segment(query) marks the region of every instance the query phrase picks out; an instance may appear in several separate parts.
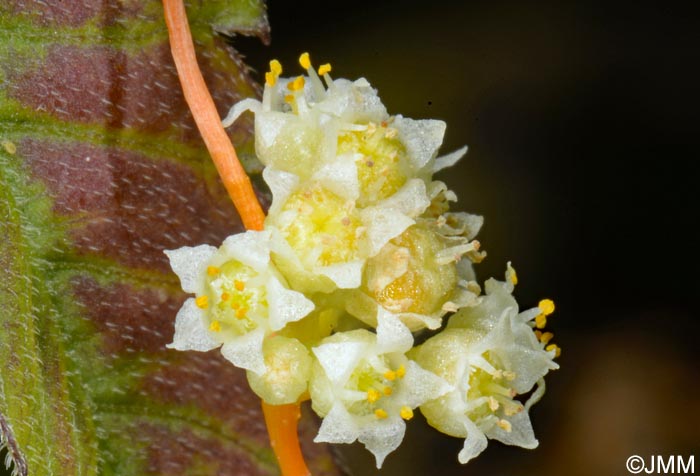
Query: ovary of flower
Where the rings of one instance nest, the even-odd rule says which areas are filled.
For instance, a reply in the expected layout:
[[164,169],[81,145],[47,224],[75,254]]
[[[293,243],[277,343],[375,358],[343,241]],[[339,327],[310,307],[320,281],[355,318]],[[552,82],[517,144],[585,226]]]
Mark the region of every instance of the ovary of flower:
[[373,206],[360,209],[356,206],[359,190],[356,165],[350,157],[340,156],[332,162],[321,168],[308,181],[303,181],[296,175],[269,167],[264,170],[263,175],[273,194],[273,202],[266,220],[266,227],[277,231],[281,239],[275,257],[276,263],[281,266],[295,288],[307,292],[323,291],[328,292],[336,288],[345,289],[356,288],[360,285],[363,267],[366,260],[378,253],[389,240],[399,235],[415,222],[415,217],[419,216],[429,204],[424,183],[418,179],[411,179],[393,195]]
[[299,320],[313,310],[314,304],[300,293],[286,288],[284,280],[270,261],[270,232],[250,231],[228,237],[219,249],[208,245],[166,251],[174,272],[179,276],[183,290],[196,296],[185,301],[176,318],[174,340],[168,347],[179,350],[207,351],[220,346],[223,356],[237,366],[260,374],[266,371],[263,355],[263,340],[269,333],[282,329],[287,323]]
[[486,293],[476,306],[463,308],[451,318],[446,330],[429,339],[415,351],[415,358],[423,367],[437,374],[454,386],[454,390],[436,400],[420,406],[430,425],[447,434],[465,438],[464,448],[459,454],[459,462],[465,463],[485,449],[487,442],[486,438],[496,439],[504,443],[529,448],[537,446],[528,414],[528,408],[541,397],[543,391],[536,390],[525,403],[515,400],[516,396],[531,391],[535,384],[539,384],[548,371],[559,367],[552,360],[553,354],[544,350],[544,344],[539,342],[529,322],[532,318],[533,309],[518,314],[518,305],[511,295],[513,285],[510,281],[502,282],[491,279],[486,284]]
[[405,421],[412,418],[414,408],[449,391],[450,387],[443,380],[407,358],[405,352],[411,348],[413,340],[410,331],[394,316],[383,311],[378,317],[377,335],[362,329],[336,334],[323,340],[313,351],[317,361],[312,372],[310,391],[314,410],[324,418],[315,442],[350,443],[359,440],[375,455],[378,469],[388,454],[398,447],[404,437]]

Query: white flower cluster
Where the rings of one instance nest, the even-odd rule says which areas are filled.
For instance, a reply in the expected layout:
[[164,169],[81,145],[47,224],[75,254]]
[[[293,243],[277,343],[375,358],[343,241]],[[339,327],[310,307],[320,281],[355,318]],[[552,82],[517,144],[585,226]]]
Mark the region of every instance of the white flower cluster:
[[[554,304],[544,299],[538,308],[518,314],[518,307],[511,294],[516,278],[510,266],[505,283],[489,280],[483,297],[470,266],[485,257],[474,238],[482,223],[481,217],[448,210],[456,196],[441,182],[432,180],[433,173],[458,161],[467,148],[436,158],[446,124],[436,120],[414,120],[389,114],[367,80],[331,79],[329,64],[314,70],[306,53],[299,60],[308,75],[282,79],[280,62],[271,61],[262,102],[247,98],[234,106],[223,124],[230,125],[244,110],[255,113],[256,153],[265,167],[263,176],[274,196],[263,231],[250,231],[229,237],[219,249],[205,245],[166,252],[185,292],[196,295],[185,302],[177,317],[173,349],[207,351],[220,346],[223,356],[246,371],[253,390],[269,404],[287,404],[310,398],[314,410],[324,419],[315,441],[337,443],[361,442],[375,455],[378,467],[403,439],[406,424],[419,406],[432,426],[450,435],[466,438],[460,461],[466,462],[486,447],[486,437],[529,448],[536,446],[527,410],[544,392],[542,377],[557,365],[552,361],[559,349],[547,344],[552,334],[540,332]],[[415,348],[413,333],[441,329],[445,315],[452,314],[446,327]],[[515,397],[530,392],[537,382],[538,387],[524,403]]]

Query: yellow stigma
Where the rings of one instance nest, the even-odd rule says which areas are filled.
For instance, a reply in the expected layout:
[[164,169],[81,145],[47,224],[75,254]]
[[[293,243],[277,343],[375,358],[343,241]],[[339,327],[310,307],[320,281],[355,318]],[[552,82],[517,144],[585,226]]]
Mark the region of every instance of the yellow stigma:
[[554,351],[555,353],[555,358],[560,356],[561,354],[561,348],[559,347],[555,344],[550,344],[545,347],[546,352],[547,351]]
[[245,283],[242,281],[238,280],[234,280],[234,286],[239,292],[244,290],[245,288]]
[[381,396],[380,392],[375,389],[371,389],[367,391],[367,401],[370,403],[374,403],[381,398]]
[[412,419],[414,415],[413,411],[410,407],[406,406],[403,406],[400,410],[400,415],[404,420],[408,420]]
[[518,283],[518,277],[516,272],[515,269],[511,268],[510,278],[511,282],[513,285],[517,285]]
[[303,89],[305,84],[305,80],[303,76],[298,76],[298,77],[288,83],[288,89],[295,92]]
[[395,371],[391,370],[388,370],[383,374],[385,379],[391,381],[395,380],[397,376]]
[[376,409],[374,412],[375,417],[379,419],[384,419],[388,417],[388,413],[384,410],[380,408],[381,409]]
[[330,63],[328,63],[321,65],[318,69],[318,74],[322,76],[328,73],[332,70]]
[[399,365],[401,366],[397,369],[396,374],[399,378],[403,378],[405,376],[406,372],[405,366],[403,365]]
[[389,396],[393,393],[393,389],[391,387],[387,386],[388,387],[384,387],[383,392],[385,396]]
[[207,309],[208,307],[208,296],[204,295],[196,298],[195,301],[196,305],[201,309]]
[[506,420],[502,419],[497,422],[498,426],[505,431],[509,433],[512,431],[512,427],[511,423]]
[[546,327],[547,322],[547,318],[545,314],[539,314],[535,319],[535,324],[538,329],[542,329],[542,328]]
[[207,274],[210,276],[215,276],[220,273],[220,269],[218,267],[214,266],[208,266],[207,269]]
[[555,309],[555,305],[553,301],[550,299],[544,299],[539,302],[538,306],[543,314],[547,316],[553,313]]
[[212,321],[208,329],[214,332],[219,332],[221,331],[221,327],[219,321]]
[[310,67],[311,69],[311,64],[309,54],[308,52],[305,52],[300,55],[299,60],[299,64],[307,71]]

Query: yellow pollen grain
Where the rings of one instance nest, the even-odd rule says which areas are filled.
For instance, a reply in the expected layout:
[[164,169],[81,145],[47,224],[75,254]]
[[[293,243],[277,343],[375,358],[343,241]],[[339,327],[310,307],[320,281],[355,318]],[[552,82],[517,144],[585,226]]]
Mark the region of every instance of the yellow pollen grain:
[[277,75],[276,75],[272,72],[266,72],[265,75],[265,82],[268,87],[271,87],[275,86],[277,79]]
[[298,76],[298,77],[288,83],[288,89],[292,91],[298,91],[303,89],[305,84],[305,80],[303,76]]
[[219,321],[212,321],[208,329],[214,332],[219,332],[221,331],[221,327]]
[[392,388],[387,386],[388,387],[384,387],[383,392],[385,396],[389,396],[393,393],[393,389]]
[[390,380],[388,381],[393,381],[395,380],[397,376],[395,371],[391,370],[388,370],[383,374],[385,379]]
[[555,353],[555,357],[559,357],[561,354],[561,348],[559,347],[555,344],[551,344],[545,347],[546,352],[547,351],[554,351]]
[[539,339],[540,341],[541,342],[546,345],[554,336],[554,334],[550,332],[544,332],[546,333],[542,333]]
[[244,290],[245,288],[245,283],[242,281],[238,280],[234,280],[234,286],[239,292]]
[[409,420],[413,418],[414,414],[412,409],[411,408],[407,406],[403,406],[400,410],[400,414],[401,418],[405,420]]
[[5,151],[11,155],[15,154],[17,150],[16,146],[12,141],[6,140],[2,140],[1,144],[5,150]]
[[222,301],[227,301],[230,297],[230,295],[228,293],[224,292],[220,295]]
[[388,417],[388,413],[383,409],[379,408],[381,409],[376,409],[374,412],[375,417],[379,419],[384,419]]
[[208,296],[204,295],[200,296],[195,299],[195,302],[198,307],[202,309],[207,309],[208,307]]
[[546,326],[547,322],[547,318],[545,314],[539,314],[535,319],[535,324],[538,329],[542,329]]
[[208,266],[207,269],[207,274],[210,276],[215,276],[220,273],[220,269],[218,267],[214,266]]
[[399,378],[403,378],[405,376],[406,372],[405,366],[403,365],[402,365],[397,369],[396,374]]
[[318,74],[322,76],[331,72],[332,68],[330,64],[331,63],[327,63],[322,65],[318,68]]
[[310,57],[308,52],[305,52],[300,55],[299,60],[299,64],[306,70],[307,70],[312,67],[311,66]]
[[380,392],[375,389],[371,389],[367,391],[367,401],[371,403],[374,403],[381,398],[381,396]]
[[512,431],[512,427],[511,423],[506,420],[502,419],[497,422],[498,426],[505,431],[509,433]]
[[538,306],[543,314],[547,316],[553,313],[555,309],[555,305],[553,301],[550,299],[544,299],[539,302]]
[[269,65],[270,67],[270,71],[277,76],[281,75],[282,71],[282,67],[280,62],[278,60],[274,59],[270,61]]
[[236,318],[241,319],[245,318],[246,317],[247,309],[245,308],[241,308],[237,310],[235,314]]

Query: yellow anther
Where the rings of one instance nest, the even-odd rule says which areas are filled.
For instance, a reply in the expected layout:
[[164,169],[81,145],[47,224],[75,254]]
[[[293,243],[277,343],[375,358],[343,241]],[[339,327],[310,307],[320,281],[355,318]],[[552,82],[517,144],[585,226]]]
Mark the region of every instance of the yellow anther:
[[278,60],[274,59],[269,62],[270,70],[273,74],[277,76],[281,75],[282,71],[282,67],[280,62]]
[[305,84],[305,80],[303,76],[298,76],[298,77],[288,83],[288,89],[292,91],[298,91],[303,89]]
[[504,371],[503,374],[504,378],[509,381],[513,381],[516,377],[517,375],[515,372],[511,371]]
[[389,396],[393,393],[393,389],[391,387],[387,386],[388,387],[384,387],[383,392],[385,396]]
[[219,322],[220,321],[212,321],[208,329],[214,332],[220,332],[221,330],[221,326]]
[[276,75],[272,72],[266,72],[265,75],[265,82],[268,87],[272,87],[275,86],[277,79],[278,76]]
[[384,410],[380,408],[381,409],[376,409],[374,412],[375,417],[379,419],[384,419],[388,417],[388,413]]
[[321,77],[322,76],[328,73],[332,70],[330,63],[328,63],[321,65],[318,69],[318,73]]
[[388,370],[383,374],[385,379],[390,380],[388,381],[393,381],[395,380],[397,376],[396,372],[392,370]]
[[235,301],[234,300],[231,304],[231,308],[235,310],[236,310],[240,309],[241,306],[239,302]]
[[290,94],[289,95],[285,95],[284,99],[286,103],[290,103],[289,104],[293,103],[295,98],[294,95]]
[[229,293],[223,292],[220,297],[222,301],[227,301],[230,297]]
[[511,423],[506,420],[502,419],[497,422],[498,426],[505,431],[509,433],[512,431],[512,427]]
[[235,314],[236,318],[241,319],[245,318],[247,313],[247,309],[245,308],[239,308],[236,312]]
[[544,332],[546,333],[542,333],[539,339],[540,341],[541,342],[546,345],[554,336],[553,333],[549,332]]
[[371,389],[367,391],[367,401],[370,403],[374,403],[381,398],[381,396],[380,392],[375,389]]
[[195,299],[195,302],[198,307],[202,309],[207,309],[208,307],[208,296],[204,295],[200,296]]
[[220,273],[220,269],[218,267],[214,266],[208,266],[207,269],[207,274],[210,276],[215,276]]
[[234,287],[239,291],[243,291],[245,288],[245,283],[242,281],[238,280],[234,280]]
[[542,329],[546,326],[547,322],[547,318],[545,314],[538,314],[540,315],[536,316],[535,321],[536,326],[538,329]]
[[543,314],[547,316],[553,313],[555,309],[555,305],[553,301],[550,299],[544,299],[539,302],[538,306]]
[[397,369],[396,374],[399,378],[403,378],[405,376],[406,372],[405,366],[403,365],[399,365],[401,366]]
[[410,407],[406,406],[403,406],[400,410],[400,415],[404,420],[408,420],[412,419],[414,415],[413,411]]
[[550,351],[554,351],[555,353],[555,358],[560,356],[561,354],[561,348],[559,347],[555,344],[549,344],[549,345],[545,347],[545,350],[549,352]]
[[305,52],[301,54],[299,58],[299,62],[302,67],[303,68],[307,70],[311,68],[311,64],[309,54],[308,52]]
[[517,285],[518,283],[518,277],[516,272],[515,269],[511,268],[510,269],[510,280],[513,285]]

